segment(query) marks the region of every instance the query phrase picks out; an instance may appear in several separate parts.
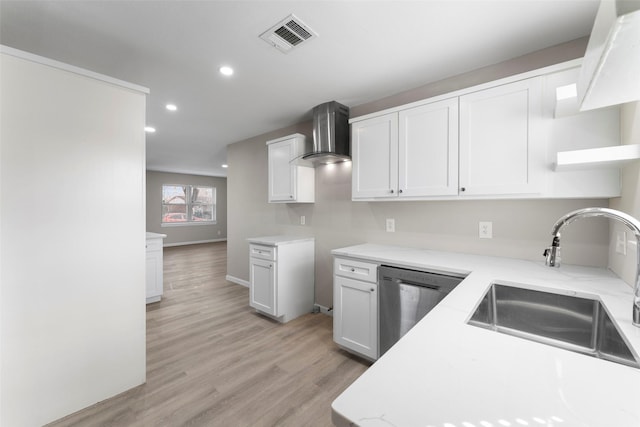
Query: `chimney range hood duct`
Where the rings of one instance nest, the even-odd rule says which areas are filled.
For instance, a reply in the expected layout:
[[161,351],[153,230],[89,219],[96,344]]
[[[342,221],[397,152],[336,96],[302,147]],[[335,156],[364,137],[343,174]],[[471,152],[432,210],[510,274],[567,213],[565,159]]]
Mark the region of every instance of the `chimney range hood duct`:
[[302,156],[303,161],[311,162],[314,165],[340,162],[350,160],[349,129],[349,108],[335,101],[331,101],[319,105],[313,108],[313,151]]

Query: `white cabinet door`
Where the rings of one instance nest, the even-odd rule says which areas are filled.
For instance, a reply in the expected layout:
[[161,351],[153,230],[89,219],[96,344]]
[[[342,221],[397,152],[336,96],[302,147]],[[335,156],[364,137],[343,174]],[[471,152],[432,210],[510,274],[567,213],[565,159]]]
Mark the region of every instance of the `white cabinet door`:
[[523,194],[534,194],[540,192],[540,184],[545,153],[544,146],[537,136],[541,111],[541,89],[540,78],[533,78],[472,93],[460,97],[460,170],[459,183],[461,196]]
[[147,251],[146,256],[146,301],[147,303],[159,301],[163,293],[162,256],[162,252],[158,251]]
[[378,346],[377,337],[377,315],[378,311],[377,294],[377,283],[368,283],[334,275],[334,341],[344,347],[372,359],[377,359]]
[[398,163],[398,113],[393,113],[360,121],[352,124],[352,198],[391,197],[397,197]]
[[160,301],[163,293],[163,253],[162,238],[154,238],[152,239],[147,239],[145,244],[146,250],[146,303],[150,303]]
[[250,306],[268,314],[277,316],[276,299],[276,263],[272,261],[253,258],[250,259]]
[[400,111],[399,116],[399,197],[409,197],[453,195],[458,194],[458,97]]
[[280,201],[293,201],[296,197],[296,175],[297,169],[289,163],[295,157],[295,153],[293,144],[291,140],[286,140],[268,145],[268,152],[269,202]]

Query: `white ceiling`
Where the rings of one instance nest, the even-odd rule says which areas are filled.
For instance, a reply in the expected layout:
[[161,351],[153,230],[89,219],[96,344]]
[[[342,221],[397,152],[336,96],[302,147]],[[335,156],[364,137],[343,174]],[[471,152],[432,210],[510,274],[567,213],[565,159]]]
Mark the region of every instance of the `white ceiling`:
[[[148,87],[147,122],[158,130],[147,136],[147,168],[155,170],[225,176],[226,145],[309,119],[311,107],[333,99],[351,107],[590,34],[599,0],[550,0],[296,1],[0,1],[0,6],[0,43]],[[320,36],[284,55],[260,39],[259,35],[293,12]],[[232,78],[221,76],[217,69],[225,63],[236,68]],[[172,101],[180,110],[171,114],[163,106]]]

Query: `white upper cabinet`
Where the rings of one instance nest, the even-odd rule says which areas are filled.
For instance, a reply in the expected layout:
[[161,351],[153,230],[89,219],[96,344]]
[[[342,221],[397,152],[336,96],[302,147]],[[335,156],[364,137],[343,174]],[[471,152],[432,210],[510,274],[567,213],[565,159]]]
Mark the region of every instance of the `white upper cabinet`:
[[401,197],[413,197],[455,195],[458,191],[458,98],[453,98],[409,109],[399,112],[399,165],[398,192]]
[[352,124],[353,198],[403,198],[437,196],[457,194],[458,108],[457,97],[425,105],[360,121]]
[[543,144],[539,137],[538,124],[541,112],[541,85],[540,78],[534,78],[479,91],[460,97],[460,196],[524,194],[540,194],[545,152]]
[[398,168],[398,113],[393,113],[357,122],[352,124],[352,194],[353,198],[393,197],[397,196]]
[[295,164],[295,160],[305,154],[306,150],[310,150],[306,142],[306,137],[301,134],[294,134],[274,140],[267,141],[268,151],[268,201],[272,203],[313,203],[315,198],[315,173],[314,168]]
[[468,199],[615,197],[620,195],[619,170],[556,170],[555,163],[567,151],[619,146],[621,141],[619,127],[619,106],[579,113],[576,100],[561,99],[557,90],[577,81],[580,59],[522,74],[350,120],[352,131],[353,178],[352,200],[445,200]]

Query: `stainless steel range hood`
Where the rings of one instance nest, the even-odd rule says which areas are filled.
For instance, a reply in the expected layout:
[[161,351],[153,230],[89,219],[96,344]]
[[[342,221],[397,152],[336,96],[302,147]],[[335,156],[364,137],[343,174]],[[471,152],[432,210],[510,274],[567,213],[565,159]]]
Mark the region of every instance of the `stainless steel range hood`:
[[349,117],[349,108],[335,101],[331,101],[319,105],[313,108],[313,151],[306,153],[302,157],[303,160],[311,163],[315,166],[322,164],[335,163],[350,160],[349,129],[348,119]]

